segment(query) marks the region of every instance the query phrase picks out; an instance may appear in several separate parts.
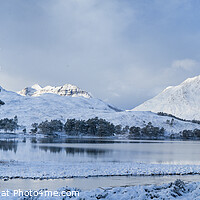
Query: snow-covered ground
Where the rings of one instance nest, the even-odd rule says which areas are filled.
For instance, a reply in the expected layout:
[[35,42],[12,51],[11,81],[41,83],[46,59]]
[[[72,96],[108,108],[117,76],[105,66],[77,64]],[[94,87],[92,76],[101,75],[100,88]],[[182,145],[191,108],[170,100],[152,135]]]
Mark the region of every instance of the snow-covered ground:
[[55,179],[60,178],[85,177],[110,176],[118,175],[123,176],[131,175],[134,176],[139,176],[144,175],[142,176],[161,175],[179,175],[196,174],[200,174],[200,165],[193,165],[159,164],[153,164],[126,162],[86,162],[59,164],[60,163],[54,164],[43,162],[22,162],[12,161],[8,162],[0,161],[0,178],[3,179],[18,177],[23,178],[46,179],[51,178]]
[[[173,199],[180,200],[178,199],[185,200],[200,200],[200,182],[189,183],[185,183],[177,179],[175,182],[167,184],[163,184],[159,186],[155,185],[145,186],[133,186],[127,187],[105,188],[99,188],[94,190],[86,191],[81,191],[74,188],[65,187],[58,189],[55,196],[44,196],[50,193],[45,193],[46,190],[40,190],[40,195],[36,196],[30,196],[18,197],[15,193],[14,197],[14,191],[9,191],[8,193],[9,197],[4,197],[1,195],[6,194],[1,192],[0,195],[2,200],[8,199],[24,199],[41,200],[45,199],[52,200],[75,199],[80,200],[95,200],[100,199],[117,200],[115,199],[123,200],[127,200],[131,199],[138,200],[151,200],[149,199],[166,200]],[[74,196],[67,196],[63,197],[62,195],[68,195],[72,194],[72,190],[78,192],[76,197],[74,192]],[[25,195],[32,193],[25,193]]]

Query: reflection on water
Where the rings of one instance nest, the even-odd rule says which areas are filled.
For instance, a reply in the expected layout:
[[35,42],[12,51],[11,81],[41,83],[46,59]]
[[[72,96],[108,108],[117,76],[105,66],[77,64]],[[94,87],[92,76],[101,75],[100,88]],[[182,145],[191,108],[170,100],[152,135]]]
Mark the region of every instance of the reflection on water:
[[[49,151],[52,153],[60,153],[61,152],[63,148],[61,147],[50,147],[46,146],[42,146],[38,148],[46,152]],[[36,149],[36,146],[35,147]]]
[[18,142],[14,140],[0,140],[0,150],[7,151],[12,151],[16,153],[17,151],[17,146]]
[[47,138],[39,138],[36,140],[40,143],[80,143],[95,144],[99,144],[112,143],[110,144],[115,143],[121,143],[126,142],[127,144],[128,140],[125,141],[121,140],[106,139],[96,138],[55,138],[49,137]]
[[19,138],[5,139],[5,136],[4,139],[0,139],[0,159],[8,161],[12,160],[21,161],[28,161],[33,162],[38,161],[55,163],[78,162],[131,162],[154,163],[181,164],[200,164],[199,158],[200,152],[200,141],[152,141],[138,141],[106,139],[101,139],[61,138]]
[[33,143],[37,143],[37,139],[34,137],[30,139],[30,142]]
[[98,149],[91,149],[87,148],[89,149],[85,148],[87,149],[81,148],[65,148],[66,153],[69,154],[85,154],[85,153],[92,156],[95,156],[107,154],[111,151],[108,150]]
[[52,153],[60,153],[63,149],[66,153],[67,154],[73,154],[71,155],[80,154],[87,154],[92,156],[96,156],[105,154],[110,152],[109,150],[97,149],[84,148],[80,148],[66,147],[68,148],[59,147],[43,146],[39,146],[39,149],[46,151],[44,152],[50,151]]
[[[199,158],[200,152],[200,141],[152,141],[146,141],[142,140],[140,141],[105,139],[85,139],[75,138],[38,138],[34,137],[28,138],[12,138],[6,139],[5,137],[0,139],[0,160],[7,161],[13,160],[21,162],[32,162],[33,166],[37,162],[43,162],[46,166],[46,163],[51,164],[62,164],[63,166],[67,163],[78,162],[78,163],[85,162],[89,163],[92,162],[132,162],[172,164],[200,164]],[[146,177],[140,176],[134,177],[104,177],[81,179],[82,178],[74,179],[42,180],[44,181],[26,179],[22,180],[18,179],[14,179],[7,181],[0,180],[0,189],[16,189],[16,186],[22,189],[33,189],[48,188],[53,190],[67,185],[71,187],[77,187],[83,189],[92,189],[98,187],[123,186],[126,185],[151,184],[159,184],[173,181],[178,178],[188,181],[194,181],[199,180],[199,175],[193,176],[150,176]]]

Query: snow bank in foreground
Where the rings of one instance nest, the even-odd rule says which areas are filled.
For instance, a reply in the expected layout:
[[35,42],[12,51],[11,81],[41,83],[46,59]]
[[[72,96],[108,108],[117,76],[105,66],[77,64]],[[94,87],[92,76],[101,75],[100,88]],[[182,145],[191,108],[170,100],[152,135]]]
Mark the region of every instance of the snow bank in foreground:
[[[57,197],[59,196],[49,197],[40,196],[34,197],[24,197],[10,196],[9,199],[14,199],[12,200],[21,199],[25,200],[23,199],[29,200],[27,199],[38,200],[48,199],[57,200],[70,199],[85,200],[83,199],[92,200],[102,199],[117,200],[115,199],[122,200],[127,200],[131,199],[138,200],[146,200],[150,199],[165,200],[171,199],[192,200],[199,200],[200,198],[200,182],[194,183],[190,183],[186,184],[180,180],[176,180],[174,183],[164,184],[160,186],[151,185],[149,186],[136,186],[128,187],[106,188],[99,188],[94,190],[88,191],[81,191],[79,192],[79,196],[74,197]],[[66,187],[58,190],[59,194],[63,191],[75,191],[77,190],[70,188]],[[1,199],[3,200],[9,198],[7,197],[1,197]],[[12,191],[10,191],[11,196],[12,195]],[[1,196],[1,192],[0,195]]]

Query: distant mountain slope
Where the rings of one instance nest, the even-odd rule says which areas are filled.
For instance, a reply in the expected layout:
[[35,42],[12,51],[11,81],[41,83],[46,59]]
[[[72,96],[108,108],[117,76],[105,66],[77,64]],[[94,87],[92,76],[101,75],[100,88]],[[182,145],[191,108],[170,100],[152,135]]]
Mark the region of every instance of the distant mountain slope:
[[30,87],[27,87],[22,90],[18,92],[17,93],[23,96],[39,96],[43,94],[50,93],[57,94],[61,96],[69,96],[76,97],[81,96],[87,98],[91,98],[92,96],[87,92],[81,89],[74,85],[68,84],[66,84],[62,86],[54,87],[50,86],[42,87],[37,84],[34,85]]
[[192,130],[196,128],[200,129],[200,125],[187,122],[183,122],[175,119],[173,125],[171,125],[167,122],[172,118],[165,116],[159,116],[151,112],[147,112],[125,111],[117,112],[119,109],[110,105],[106,103],[101,100],[94,98],[90,98],[66,96],[61,96],[57,94],[42,94],[38,96],[28,95],[24,96],[20,95],[15,92],[7,91],[0,87],[0,98],[5,104],[0,106],[0,119],[5,118],[13,118],[16,114],[20,123],[18,124],[25,126],[29,132],[32,123],[39,123],[46,120],[58,119],[64,122],[68,119],[76,118],[77,119],[87,119],[97,117],[105,119],[115,124],[115,125],[120,124],[123,126],[134,126],[145,127],[150,121],[155,126],[164,127],[166,131],[166,134],[176,133],[179,134],[179,132],[185,129]]
[[[86,96],[87,92],[83,93],[86,95],[80,96],[84,94],[77,89],[77,93],[72,95],[60,95],[61,90],[56,93],[57,89],[56,87],[50,87],[54,90],[49,90],[45,93],[44,90],[39,89],[39,85],[36,91],[35,87],[31,87],[31,89],[35,89],[33,94],[30,89],[27,94],[22,96],[14,92],[4,90],[2,87],[0,93],[0,99],[6,104],[0,107],[0,118],[6,117],[11,118],[16,115],[18,116],[20,124],[29,125],[33,123],[33,122],[37,122],[48,119],[66,119],[72,113],[80,113],[84,115],[89,112],[115,112],[120,110],[106,103],[101,100],[94,98],[88,98],[92,96],[87,95]],[[65,87],[61,87],[62,89]]]
[[145,102],[137,107],[132,110],[134,111],[146,111],[159,112],[163,112],[171,114],[184,119],[193,119],[200,120],[200,76],[195,76],[197,77],[187,79],[179,85],[177,86],[172,86],[168,87],[155,97]]

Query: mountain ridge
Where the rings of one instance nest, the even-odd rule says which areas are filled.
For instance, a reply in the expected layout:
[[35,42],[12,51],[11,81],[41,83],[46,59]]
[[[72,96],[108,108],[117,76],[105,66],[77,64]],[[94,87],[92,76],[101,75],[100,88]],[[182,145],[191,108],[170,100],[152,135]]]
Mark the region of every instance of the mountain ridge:
[[74,97],[81,96],[87,98],[92,98],[92,95],[88,92],[85,91],[74,85],[70,84],[66,84],[62,86],[48,86],[42,87],[38,84],[34,84],[34,85],[30,87],[26,87],[20,91],[16,92],[19,94],[23,96],[39,96],[43,94],[50,93],[57,94],[61,96],[70,96]]
[[[55,119],[60,120],[65,123],[67,119],[80,119],[87,120],[96,117],[104,119],[116,125],[120,125],[123,127],[128,126],[145,127],[150,121],[153,126],[162,128],[162,127],[166,130],[165,135],[180,134],[180,132],[186,129],[189,130],[200,129],[200,125],[175,119],[172,126],[167,122],[172,120],[172,117],[164,116],[160,116],[156,114],[151,112],[142,111],[124,111],[117,108],[99,99],[95,98],[86,98],[82,96],[62,96],[58,94],[52,93],[45,93],[37,96],[33,96],[27,95],[23,96],[15,92],[2,89],[0,92],[0,98],[5,104],[0,107],[0,119],[7,118],[11,119],[17,116],[20,127],[19,132],[25,128],[29,132],[31,129],[33,123],[41,123],[42,121]],[[40,86],[35,85],[36,89]]]
[[151,111],[156,113],[159,112],[163,112],[185,119],[194,120],[192,119],[199,120],[200,120],[200,113],[197,112],[200,110],[200,104],[199,106],[200,98],[200,75],[190,78],[189,78],[184,81],[178,85],[176,86],[170,86],[165,89],[160,93],[151,99],[146,101],[140,105],[131,110],[136,111]]

